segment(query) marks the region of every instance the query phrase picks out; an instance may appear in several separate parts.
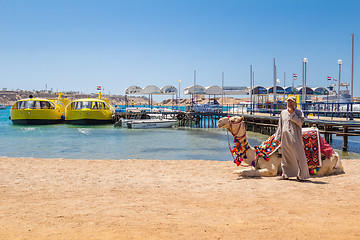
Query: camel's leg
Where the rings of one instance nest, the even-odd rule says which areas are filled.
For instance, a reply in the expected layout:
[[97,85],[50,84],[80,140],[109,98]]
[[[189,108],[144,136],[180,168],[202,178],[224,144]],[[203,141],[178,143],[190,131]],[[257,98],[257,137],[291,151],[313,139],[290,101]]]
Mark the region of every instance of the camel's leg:
[[334,155],[329,158],[327,158],[323,161],[322,168],[321,166],[317,174],[317,175],[321,176],[333,174],[340,174],[345,173],[340,161],[340,167],[335,169],[336,163],[337,165],[338,157]]
[[277,169],[260,169],[258,170],[261,176],[267,177],[276,176],[277,174]]
[[245,169],[239,170],[232,172],[235,174],[239,174],[240,176],[253,177],[265,177],[276,176],[277,174],[277,170],[275,169],[261,169],[257,170],[253,168],[249,168],[251,169]]

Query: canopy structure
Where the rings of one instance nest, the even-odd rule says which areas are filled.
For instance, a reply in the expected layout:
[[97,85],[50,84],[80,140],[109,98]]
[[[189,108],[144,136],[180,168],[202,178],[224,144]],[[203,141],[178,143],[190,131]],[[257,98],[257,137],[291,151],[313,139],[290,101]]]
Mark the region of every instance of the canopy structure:
[[328,95],[329,93],[329,92],[326,88],[322,87],[315,87],[317,88],[312,88],[312,89],[314,93],[314,95]]
[[128,87],[125,91],[125,95],[142,95],[143,93],[143,89],[141,87],[137,86],[132,86]]
[[187,95],[199,94],[212,95],[223,95],[221,94],[228,95],[247,95],[249,91],[247,87],[239,86],[241,87],[230,86],[222,87],[215,85],[207,87],[204,87],[200,85],[194,85],[184,89],[184,94]]
[[267,89],[265,87],[259,86],[257,86],[252,89],[252,94],[263,95],[268,93]]
[[[284,94],[284,88],[280,87],[282,86],[277,86],[276,89],[276,93],[279,94]],[[269,94],[273,94],[274,92],[274,86],[270,87],[269,88],[268,86],[267,91]]]
[[206,87],[205,90],[207,95],[222,95],[223,93],[223,89],[220,87],[216,85],[214,85],[212,86]]
[[166,86],[165,86],[160,89],[161,95],[176,95],[178,90],[173,86],[168,85]]
[[184,89],[184,93],[185,95],[200,94],[206,94],[206,89],[202,86],[198,85],[195,85],[188,87]]
[[[309,95],[313,95],[314,93],[314,92],[310,87],[306,87],[306,94]],[[303,87],[298,87],[297,90],[298,90],[298,94],[300,94],[301,95],[303,91]]]
[[125,95],[175,95],[177,92],[177,88],[173,87],[175,86],[170,86],[170,85],[162,87],[161,89],[158,87],[153,85],[149,85],[148,87],[142,88],[138,86],[134,86],[128,87],[125,91]]
[[149,95],[149,104],[151,107],[152,109],[152,104],[153,100],[152,99],[153,95],[171,95],[173,96],[177,94],[177,89],[173,86],[168,85],[161,88],[161,89],[158,87],[154,85],[150,85],[143,88],[142,88],[138,86],[134,86],[128,87],[125,91],[125,98],[127,94],[128,95]]
[[298,94],[299,93],[297,89],[294,87],[286,87],[285,89],[285,93],[288,94]]
[[247,87],[243,86],[224,86],[224,95],[248,95],[249,93],[249,89]]
[[152,85],[150,85],[146,87],[143,90],[143,94],[160,94],[161,92],[159,88],[159,87]]

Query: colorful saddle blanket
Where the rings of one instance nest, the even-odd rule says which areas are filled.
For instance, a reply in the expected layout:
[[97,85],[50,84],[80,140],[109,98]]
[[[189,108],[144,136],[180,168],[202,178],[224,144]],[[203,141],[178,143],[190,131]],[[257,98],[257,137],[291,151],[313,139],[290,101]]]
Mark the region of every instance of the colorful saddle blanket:
[[313,169],[314,168],[321,167],[321,157],[319,135],[318,129],[306,128],[302,130],[302,136],[305,154],[309,168]]
[[[304,147],[304,149],[307,160],[308,165],[310,169],[315,169],[322,166],[321,158],[321,154],[323,154],[327,157],[330,157],[334,152],[330,145],[323,139],[319,133],[318,129],[310,128],[302,128],[302,136]],[[257,148],[256,149],[259,157],[262,157],[267,160],[269,156],[276,152],[281,145],[280,141],[274,141],[274,135],[272,135]]]

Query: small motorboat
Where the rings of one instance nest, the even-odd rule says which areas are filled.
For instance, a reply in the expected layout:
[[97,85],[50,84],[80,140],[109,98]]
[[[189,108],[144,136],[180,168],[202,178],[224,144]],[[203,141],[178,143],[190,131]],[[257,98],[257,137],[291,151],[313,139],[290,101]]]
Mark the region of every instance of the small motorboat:
[[126,127],[134,129],[139,129],[158,128],[171,128],[177,121],[178,120],[168,119],[143,119],[139,120],[127,120],[125,124],[123,123]]
[[128,116],[130,118],[124,119],[126,118],[121,118],[113,125],[116,126],[123,126],[129,128],[138,129],[159,128],[169,128],[173,126],[177,121],[178,120],[162,118],[162,114],[149,114],[143,111],[135,113],[134,113]]

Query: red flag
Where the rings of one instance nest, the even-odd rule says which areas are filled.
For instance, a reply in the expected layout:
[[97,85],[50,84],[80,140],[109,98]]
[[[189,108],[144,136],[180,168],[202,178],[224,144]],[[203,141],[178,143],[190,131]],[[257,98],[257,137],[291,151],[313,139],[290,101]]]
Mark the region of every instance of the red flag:
[[296,80],[297,80],[298,75],[294,73],[293,75],[293,79]]
[[330,82],[331,78],[330,75],[329,77],[328,75],[327,80],[329,80]]

